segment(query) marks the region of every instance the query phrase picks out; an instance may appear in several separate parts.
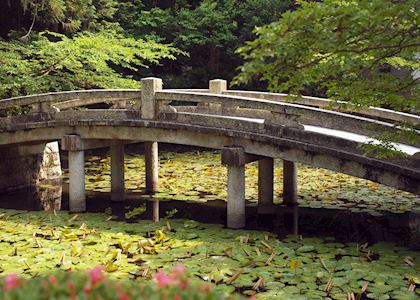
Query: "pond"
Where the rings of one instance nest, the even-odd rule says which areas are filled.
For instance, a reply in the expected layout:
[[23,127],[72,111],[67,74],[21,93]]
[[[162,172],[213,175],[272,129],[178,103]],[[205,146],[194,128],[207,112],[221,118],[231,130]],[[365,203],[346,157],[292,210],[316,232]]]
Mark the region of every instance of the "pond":
[[[160,268],[169,269],[179,263],[184,264],[193,280],[213,282],[224,293],[236,291],[246,295],[257,293],[259,299],[347,299],[348,294],[365,299],[417,299],[420,288],[420,214],[419,197],[356,178],[320,169],[299,166],[299,207],[288,208],[281,205],[281,164],[276,164],[275,173],[276,206],[272,214],[258,215],[256,204],[256,164],[247,166],[247,228],[243,230],[230,230],[223,227],[226,217],[225,190],[225,168],[221,166],[218,153],[197,151],[184,153],[161,153],[160,158],[160,193],[154,196],[144,195],[144,165],[142,156],[136,154],[126,155],[126,186],[128,190],[127,200],[121,204],[109,202],[110,178],[109,158],[105,156],[90,156],[87,163],[88,214],[70,214],[64,211],[68,206],[67,185],[63,186],[62,204],[60,205],[61,186],[46,185],[43,189],[43,206],[37,201],[31,191],[1,196],[0,207],[9,208],[0,210],[0,224],[2,232],[0,243],[0,274],[20,273],[26,276],[35,276],[58,268],[81,270],[101,264],[105,266],[111,277],[150,280],[152,273]],[[151,208],[155,200],[160,200],[161,223],[151,223]],[[13,209],[38,209],[44,206],[57,209],[49,212],[37,211],[27,212]]]

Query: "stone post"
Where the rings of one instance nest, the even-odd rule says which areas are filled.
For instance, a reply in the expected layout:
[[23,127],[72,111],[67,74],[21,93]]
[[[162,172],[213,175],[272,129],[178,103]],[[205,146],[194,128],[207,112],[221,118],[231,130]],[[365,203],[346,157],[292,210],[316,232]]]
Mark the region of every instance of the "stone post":
[[84,156],[84,151],[82,150],[76,151],[78,150],[72,151],[71,150],[68,152],[69,174],[69,208],[71,212],[82,212],[86,210],[85,184],[85,178],[84,165],[85,161]]
[[209,80],[209,93],[216,94],[221,94],[227,90],[227,81],[225,80],[219,79]]
[[34,113],[51,113],[58,112],[59,110],[51,105],[53,103],[47,102],[41,102],[30,105],[32,106],[31,112]]
[[288,206],[293,206],[297,204],[297,165],[295,162],[284,160],[283,163],[283,197],[284,203]]
[[69,178],[69,208],[71,212],[81,212],[86,210],[85,182],[85,174],[84,167],[85,159],[84,157],[83,142],[79,135],[65,135],[62,140],[62,146],[63,150],[68,150]]
[[161,91],[163,86],[161,78],[155,78],[151,77],[149,78],[145,78],[141,79],[142,86],[141,91],[141,115],[142,119],[154,119],[158,115],[157,108],[157,104],[155,99],[155,95],[156,91]]
[[273,201],[274,179],[273,181],[274,175],[274,162],[273,158],[265,158],[258,161],[258,213],[262,214],[266,214],[273,213]]
[[[142,119],[153,119],[157,117],[158,113],[158,106],[155,99],[155,95],[156,91],[162,90],[162,80],[158,78],[154,78],[145,78],[141,80],[142,84],[141,95],[142,93],[142,98],[141,113]],[[144,143],[145,158],[146,174],[146,193],[154,193],[158,191],[158,146],[157,142],[148,141]]]
[[111,163],[111,200],[116,202],[124,200],[125,196],[125,191],[124,168],[124,144],[118,143],[110,147]]
[[245,157],[243,148],[239,147],[222,147],[222,163],[226,165],[228,169],[227,188],[227,228],[241,228],[245,226],[245,171],[245,160],[242,158]]
[[153,142],[147,141],[149,142],[144,142],[145,161],[146,177],[146,192],[152,194],[158,191],[158,142]]

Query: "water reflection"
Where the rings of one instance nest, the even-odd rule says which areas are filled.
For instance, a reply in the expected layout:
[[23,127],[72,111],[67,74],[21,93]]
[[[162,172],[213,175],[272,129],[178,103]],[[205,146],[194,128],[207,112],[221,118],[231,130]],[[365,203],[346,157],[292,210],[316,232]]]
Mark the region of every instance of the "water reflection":
[[44,181],[36,186],[32,186],[13,191],[6,192],[0,195],[0,207],[5,208],[23,210],[60,210],[62,201],[62,180],[55,180],[53,181]]
[[[268,230],[277,234],[280,238],[290,234],[319,237],[330,237],[339,242],[375,243],[381,241],[388,241],[407,246],[413,249],[420,250],[420,212],[415,211],[397,214],[393,213],[387,213],[375,216],[365,212],[353,212],[345,210],[324,209],[318,208],[287,207],[280,205],[275,205],[262,213],[258,213],[257,204],[249,203],[246,208],[247,220],[247,229],[262,230]],[[125,202],[117,203],[111,202],[107,193],[90,193],[87,198],[87,210],[91,212],[103,212],[111,206],[114,215],[120,220],[124,220],[124,215],[128,210],[146,203],[147,211],[139,218],[153,220],[153,215],[159,212],[161,218],[165,216],[167,211],[178,210],[174,217],[190,219],[205,223],[215,223],[226,224],[226,203],[222,201],[210,201],[205,203],[159,199],[159,201],[148,201],[140,198],[145,195],[133,193],[129,194]],[[62,185],[48,183],[36,188],[28,189],[0,196],[0,207],[27,210],[51,210],[68,209],[68,193],[62,193]],[[135,222],[135,218],[128,221]]]

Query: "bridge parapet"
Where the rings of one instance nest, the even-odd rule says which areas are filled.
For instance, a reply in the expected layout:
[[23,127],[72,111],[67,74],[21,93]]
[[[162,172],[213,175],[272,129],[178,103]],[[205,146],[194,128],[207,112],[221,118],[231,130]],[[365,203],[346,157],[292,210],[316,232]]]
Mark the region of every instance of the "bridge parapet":
[[108,102],[113,102],[130,101],[139,103],[138,107],[140,107],[141,99],[141,90],[123,89],[114,89],[112,90],[94,90],[72,91],[58,92],[43,94],[24,96],[5,99],[0,100],[0,110],[13,108],[19,106],[32,106],[31,113],[46,113],[57,112],[61,109],[66,109],[99,103]]
[[[371,108],[359,110],[344,102],[337,102],[327,99],[312,97],[289,97],[284,94],[227,90],[226,80],[212,80],[208,89],[162,90],[162,80],[157,78],[144,78],[142,82],[143,88],[139,90],[122,89],[118,90],[94,90],[61,92],[11,98],[0,100],[0,110],[20,106],[32,106],[30,113],[37,114],[54,114],[65,110],[87,106],[99,103],[110,103],[110,109],[141,110],[141,119],[169,119],[176,120],[177,116],[165,116],[165,114],[190,113],[263,119],[265,124],[298,128],[303,129],[302,124],[349,132],[369,136],[376,136],[392,132],[401,133],[406,131],[397,126],[396,122],[405,122],[420,127],[420,116],[378,108]],[[402,134],[401,138],[404,143],[420,147],[420,143],[411,141]],[[178,102],[176,108],[169,105],[174,101]],[[13,121],[9,120],[8,125],[12,122],[19,123],[19,117]],[[193,107],[190,103],[195,103]]]
[[[278,101],[237,96],[169,90],[156,91],[156,101],[167,104],[173,101],[188,103],[207,104],[213,104],[205,108],[200,106],[192,107],[186,110],[182,107],[176,107],[178,112],[205,113],[212,114],[264,119],[265,123],[269,124],[299,128],[303,128],[301,124],[316,126],[336,130],[341,130],[353,133],[369,136],[375,136],[391,132],[400,132],[405,129],[398,128],[394,124],[382,121],[371,119],[361,116],[352,115],[345,113],[291,103]],[[237,108],[229,111],[223,108],[227,105]],[[420,147],[418,142],[413,145]],[[408,139],[403,141],[410,144]],[[161,110],[158,115],[162,114]]]
[[[78,181],[77,186],[81,186],[83,174],[83,158],[81,154],[89,145],[107,145],[112,147],[111,155],[115,165],[112,180],[114,199],[121,199],[124,187],[123,172],[124,143],[146,141],[148,175],[147,188],[150,193],[157,189],[157,142],[185,144],[216,149],[237,147],[246,154],[258,157],[261,173],[261,202],[271,209],[268,204],[272,201],[272,176],[273,158],[283,158],[286,173],[284,182],[287,192],[284,196],[285,203],[295,204],[297,198],[296,183],[296,161],[371,180],[420,195],[420,153],[402,158],[378,158],[366,155],[360,147],[363,142],[344,138],[343,134],[354,134],[369,136],[404,130],[395,125],[399,122],[407,122],[419,126],[419,116],[373,108],[356,111],[339,111],[331,100],[311,97],[294,98],[290,101],[286,95],[280,94],[228,90],[226,80],[212,80],[208,89],[190,89],[176,90],[164,89],[160,78],[144,78],[141,90],[100,90],[76,91],[29,96],[0,100],[0,110],[18,106],[33,106],[29,114],[0,118],[0,145],[7,146],[60,140],[67,135],[78,135],[83,141],[83,148],[71,150]],[[306,130],[308,126],[335,131],[340,131],[340,135],[331,135],[323,132]],[[242,174],[243,165],[227,164],[233,168],[238,167],[231,178]],[[109,104],[103,109],[92,109],[87,107],[100,103]],[[85,194],[83,189],[74,199],[78,197]],[[417,148],[420,144],[407,142]]]

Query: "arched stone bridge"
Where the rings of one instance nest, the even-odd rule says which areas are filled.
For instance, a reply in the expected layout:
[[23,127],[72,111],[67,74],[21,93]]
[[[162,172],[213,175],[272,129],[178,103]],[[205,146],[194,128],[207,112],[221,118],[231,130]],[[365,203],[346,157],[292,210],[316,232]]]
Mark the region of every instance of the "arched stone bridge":
[[[353,112],[348,104],[346,109],[327,99],[308,97],[293,97],[289,99],[283,94],[228,90],[225,80],[212,80],[206,90],[162,90],[162,80],[157,78],[144,78],[141,90],[96,90],[63,92],[13,98],[0,100],[0,111],[18,106],[30,108],[30,113],[0,118],[0,147],[6,147],[60,141],[62,149],[69,151],[70,194],[70,211],[85,211],[84,162],[84,150],[107,146],[111,147],[111,173],[112,199],[116,201],[124,199],[124,144],[144,141],[146,158],[146,190],[152,193],[158,190],[158,156],[157,143],[162,142],[220,149],[222,163],[228,166],[228,227],[244,227],[245,217],[245,203],[244,164],[259,160],[259,210],[270,209],[273,199],[273,158],[284,159],[284,203],[295,204],[297,199],[296,162],[324,168],[370,180],[392,187],[420,195],[420,144],[412,143],[401,134],[401,143],[395,146],[406,153],[407,157],[379,158],[366,155],[360,147],[372,136],[393,132],[405,132],[395,124],[403,122],[420,125],[420,116],[376,108],[370,108]],[[107,103],[110,108],[102,109],[87,109],[90,104]]]

